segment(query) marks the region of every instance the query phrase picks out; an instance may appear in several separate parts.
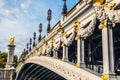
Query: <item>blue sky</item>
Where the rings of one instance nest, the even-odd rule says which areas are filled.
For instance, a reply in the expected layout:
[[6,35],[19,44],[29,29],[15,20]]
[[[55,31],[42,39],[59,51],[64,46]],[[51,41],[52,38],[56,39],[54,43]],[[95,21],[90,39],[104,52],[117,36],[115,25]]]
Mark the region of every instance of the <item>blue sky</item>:
[[[52,10],[52,14],[51,27],[52,27],[59,21],[62,9],[63,4],[63,0],[0,0],[0,51],[5,52],[7,51],[7,46],[9,43],[9,38],[14,36],[15,38],[15,43],[16,47],[15,52],[16,55],[20,55],[24,48],[26,48],[26,43],[30,41],[28,40],[33,37],[33,32],[36,32],[38,38],[38,27],[39,23],[42,23],[43,25],[43,30],[42,35],[43,37],[46,33],[47,21],[46,19],[47,15],[47,10],[50,9]],[[80,0],[67,0],[67,4],[68,10],[69,10]]]

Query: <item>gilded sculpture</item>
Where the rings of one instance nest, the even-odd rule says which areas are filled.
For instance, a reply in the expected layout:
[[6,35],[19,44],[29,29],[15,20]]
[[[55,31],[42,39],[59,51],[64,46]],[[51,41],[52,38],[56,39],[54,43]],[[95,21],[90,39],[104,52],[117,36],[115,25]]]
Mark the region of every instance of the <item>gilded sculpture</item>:
[[80,22],[77,20],[76,20],[73,25],[74,27],[74,33],[75,31],[78,35],[78,31],[77,27],[80,27]]
[[105,0],[93,0],[93,3],[101,5],[105,3]]
[[10,45],[14,45],[14,42],[15,38],[13,37],[12,36],[9,40]]

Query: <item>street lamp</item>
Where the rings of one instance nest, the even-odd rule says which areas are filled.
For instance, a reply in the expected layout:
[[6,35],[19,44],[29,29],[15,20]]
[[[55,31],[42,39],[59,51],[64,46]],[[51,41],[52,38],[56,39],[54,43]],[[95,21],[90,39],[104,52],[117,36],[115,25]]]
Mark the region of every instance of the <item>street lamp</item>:
[[35,42],[36,36],[36,32],[33,33],[33,38],[34,42],[33,43],[33,47],[35,47]]
[[29,46],[30,44],[29,48],[29,51],[31,51],[32,39],[31,37],[30,39]]
[[27,51],[26,51],[28,55],[28,51],[29,43],[26,44]]
[[62,15],[65,16],[66,16],[67,12],[67,9],[66,0],[63,0],[64,3],[62,11]]
[[48,21],[47,32],[49,32],[51,28],[50,26],[51,16],[52,12],[50,8],[47,13],[48,14],[47,19]]
[[40,42],[41,38],[42,27],[42,23],[40,23],[39,26],[39,35],[38,42]]

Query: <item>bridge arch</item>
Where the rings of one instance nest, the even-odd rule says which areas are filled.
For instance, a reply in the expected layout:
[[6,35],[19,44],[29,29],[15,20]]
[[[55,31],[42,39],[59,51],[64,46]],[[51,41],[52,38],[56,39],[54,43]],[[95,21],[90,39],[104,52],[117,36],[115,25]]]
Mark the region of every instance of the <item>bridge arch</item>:
[[32,63],[27,63],[22,67],[21,71],[20,71],[18,76],[16,80],[34,80],[32,79],[39,80],[66,80],[66,79],[62,77],[58,74],[50,70],[49,69],[39,65],[40,64]]
[[[34,80],[39,80],[40,78],[46,78],[46,79],[47,80],[52,80],[56,78],[59,78],[56,80],[78,80],[90,78],[91,80],[98,79],[96,80],[101,80],[101,78],[92,74],[91,73],[86,71],[79,68],[77,68],[73,65],[70,64],[54,58],[43,56],[39,56],[41,57],[36,57],[28,58],[25,62],[23,67],[21,67],[19,72],[18,72],[16,80],[31,79],[29,80],[36,79]],[[52,73],[54,75],[52,75],[48,73]],[[87,76],[86,78],[86,74],[90,74]],[[43,76],[42,74],[44,74],[44,77]],[[45,77],[49,77],[47,78]],[[67,66],[64,66],[65,65]],[[40,75],[37,75],[38,74]]]

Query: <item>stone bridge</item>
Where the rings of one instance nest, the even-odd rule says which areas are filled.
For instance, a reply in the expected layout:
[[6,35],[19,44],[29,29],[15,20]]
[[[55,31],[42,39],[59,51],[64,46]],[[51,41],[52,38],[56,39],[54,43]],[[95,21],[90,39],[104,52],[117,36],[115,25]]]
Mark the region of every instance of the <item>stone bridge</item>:
[[[23,53],[20,58],[21,60],[18,65],[16,69],[16,80],[120,80],[120,53],[119,55],[120,49],[120,0],[80,0],[69,12],[65,13],[65,6],[63,8],[63,12],[60,19],[54,27],[48,31],[47,32],[46,34],[40,41],[36,46],[34,46],[32,50],[27,50],[27,54]],[[63,4],[66,5],[65,3]]]

